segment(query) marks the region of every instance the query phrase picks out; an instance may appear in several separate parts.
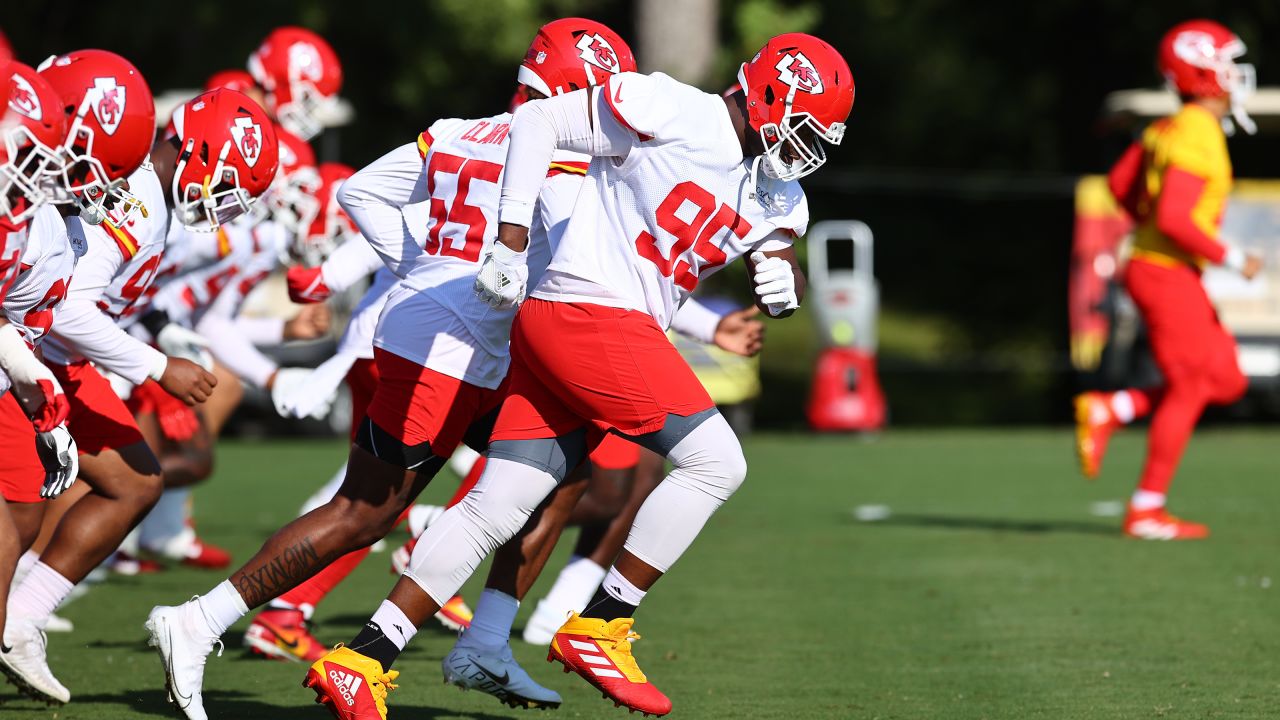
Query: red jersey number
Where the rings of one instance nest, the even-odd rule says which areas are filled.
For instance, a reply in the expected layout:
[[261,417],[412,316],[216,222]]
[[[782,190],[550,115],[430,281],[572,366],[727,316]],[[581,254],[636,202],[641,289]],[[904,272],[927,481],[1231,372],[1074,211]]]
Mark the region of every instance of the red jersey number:
[[64,279],[59,278],[51,286],[39,303],[26,313],[23,319],[23,324],[30,332],[30,339],[33,343],[49,332],[53,319],[53,309],[65,298],[67,283]]
[[[726,204],[718,203],[713,194],[691,181],[685,181],[675,186],[655,211],[657,225],[676,239],[669,252],[664,255],[653,235],[643,230],[635,241],[638,253],[655,264],[664,276],[673,278],[680,287],[692,292],[697,284],[701,273],[718,267],[726,262],[727,256],[712,240],[721,230],[728,229],[741,239],[751,230],[751,225]],[[687,201],[697,209],[692,219],[688,221],[681,219],[677,213]]]
[[[428,164],[428,192],[432,195],[429,205],[429,214],[432,223],[424,249],[428,254],[458,257],[469,262],[478,262],[487,228],[487,222],[482,210],[478,207],[466,204],[471,182],[477,180],[497,184],[502,170],[501,164],[437,152],[433,153]],[[445,201],[435,196],[437,183],[441,174],[457,175],[456,192],[450,205],[446,206]],[[446,221],[468,227],[464,236],[465,242],[461,248],[455,246],[448,240],[441,242],[441,232]]]
[[121,291],[121,296],[124,301],[124,305],[118,313],[119,317],[129,316],[133,310],[134,305],[146,292],[153,282],[156,271],[161,261],[161,255],[155,255],[145,261],[125,284]]

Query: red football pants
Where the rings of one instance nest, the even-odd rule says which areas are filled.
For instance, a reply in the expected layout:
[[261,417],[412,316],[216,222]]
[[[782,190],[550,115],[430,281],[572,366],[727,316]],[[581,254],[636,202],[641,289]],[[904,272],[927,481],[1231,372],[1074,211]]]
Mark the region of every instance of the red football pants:
[[1166,494],[1187,443],[1204,408],[1210,404],[1229,404],[1240,398],[1246,390],[1247,380],[1239,368],[1234,339],[1221,324],[1196,271],[1188,266],[1168,266],[1134,259],[1126,270],[1125,283],[1146,324],[1154,356],[1164,378],[1164,386],[1150,390],[1131,390],[1138,413],[1154,408],[1149,434],[1148,451],[1139,489]]

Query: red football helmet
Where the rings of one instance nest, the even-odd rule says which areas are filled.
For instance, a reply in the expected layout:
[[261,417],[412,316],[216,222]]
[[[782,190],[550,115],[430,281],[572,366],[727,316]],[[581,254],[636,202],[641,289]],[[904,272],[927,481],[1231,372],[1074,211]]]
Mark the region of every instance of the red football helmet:
[[299,137],[308,140],[322,132],[342,84],[342,70],[338,57],[329,44],[315,32],[297,27],[281,27],[271,32],[259,48],[249,56],[248,69],[257,83],[266,92],[266,106],[280,124]]
[[47,197],[41,186],[47,176],[57,172],[64,161],[58,149],[66,135],[65,117],[60,96],[34,69],[16,61],[0,62],[0,88],[7,103],[0,111],[0,218],[16,225],[26,221]]
[[1173,89],[1183,95],[1202,97],[1219,97],[1229,94],[1234,118],[1247,132],[1252,133],[1257,129],[1244,110],[1244,101],[1256,90],[1256,78],[1253,65],[1234,62],[1246,52],[1245,45],[1237,35],[1219,23],[1208,20],[1192,20],[1177,25],[1166,34],[1160,44],[1157,59],[1158,68]]
[[207,79],[204,90],[208,91],[220,88],[232,89],[242,93],[257,87],[255,80],[248,72],[236,69],[229,69],[216,72]]
[[[751,61],[743,64],[738,73],[739,84],[745,90],[749,125],[759,133],[765,148],[761,167],[767,176],[783,180],[798,179],[813,172],[825,162],[826,156],[821,140],[836,146],[841,143],[854,99],[854,80],[846,60],[831,45],[813,36],[800,33],[786,33],[770,39]],[[783,160],[784,149],[791,160]]]
[[343,182],[355,173],[355,169],[342,163],[329,162],[320,164],[318,172],[320,184],[314,195],[318,202],[318,211],[309,226],[295,236],[290,252],[293,258],[311,267],[321,264],[340,244],[359,234],[353,222],[338,203],[337,194]]
[[192,230],[211,231],[250,209],[254,201],[268,189],[276,172],[279,160],[278,143],[272,124],[262,109],[246,95],[237,91],[221,88],[198,95],[175,111],[165,137],[176,138],[180,148],[171,188],[174,210],[182,223]]
[[66,160],[60,172],[49,185],[53,202],[77,204],[83,220],[96,225],[106,218],[107,206],[113,206],[113,216],[124,222],[136,210],[146,211],[139,200],[122,188],[128,176],[141,166],[151,149],[155,131],[155,109],[151,91],[138,70],[126,59],[109,51],[89,49],[76,51],[47,59],[37,70],[61,97],[61,104],[67,111],[67,133],[61,148]]
[[604,84],[611,75],[623,72],[634,72],[637,68],[631,49],[619,35],[603,24],[584,18],[565,18],[548,23],[540,28],[519,69],[517,80],[521,85],[512,101],[512,110],[528,99],[526,87],[537,91],[548,97],[583,88]]
[[314,152],[307,142],[278,125],[275,129],[279,147],[280,166],[270,187],[254,209],[260,220],[270,218],[279,223],[296,236],[304,233],[319,213],[321,201],[316,197],[321,185]]

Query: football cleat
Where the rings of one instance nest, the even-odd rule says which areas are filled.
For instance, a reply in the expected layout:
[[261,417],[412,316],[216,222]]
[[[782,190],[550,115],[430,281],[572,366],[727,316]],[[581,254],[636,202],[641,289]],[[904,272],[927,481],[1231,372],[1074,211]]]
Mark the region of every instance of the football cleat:
[[387,720],[386,699],[388,692],[397,688],[393,682],[399,675],[398,671],[384,671],[380,662],[341,645],[339,645],[311,665],[302,686],[310,688],[316,693],[316,702],[323,705],[339,720]]
[[1087,392],[1075,396],[1076,447],[1082,473],[1088,479],[1092,480],[1098,476],[1110,437],[1120,424],[1111,411],[1107,393]]
[[474,614],[461,595],[455,595],[435,614],[435,618],[447,629],[457,632],[469,628]]
[[243,640],[253,654],[270,659],[312,663],[324,656],[328,650],[310,633],[301,610],[267,609],[258,613],[246,631]]
[[230,553],[224,549],[207,543],[197,537],[187,550],[181,560],[182,564],[189,567],[214,570],[227,568],[230,564],[232,559]]
[[391,556],[391,573],[398,576],[404,573],[408,568],[410,564],[412,554],[417,541],[417,537],[411,537],[408,541],[394,551]]
[[48,667],[46,649],[47,639],[42,629],[31,619],[10,615],[3,633],[4,647],[0,647],[0,670],[21,693],[31,698],[51,704],[64,704],[70,701],[70,691],[59,682]]
[[197,604],[198,600],[194,599],[178,607],[160,606],[153,608],[144,626],[149,634],[148,644],[156,649],[162,662],[169,699],[188,720],[207,720],[202,700],[202,688],[205,663],[215,644],[219,646],[218,654],[221,655],[221,640],[203,637],[195,630],[204,619],[196,617],[201,611]]
[[442,669],[445,682],[466,690],[477,690],[492,695],[504,704],[514,708],[537,709],[554,709],[561,705],[562,699],[557,693],[538,684],[528,674],[515,660],[508,644],[498,651],[471,646],[458,643],[442,661]]
[[559,661],[564,666],[565,672],[574,671],[602,692],[606,699],[613,700],[615,704],[647,715],[664,716],[672,710],[672,703],[664,694],[648,681],[632,654],[632,642],[641,638],[631,630],[635,620],[628,618],[621,618],[608,621],[596,618],[584,618],[574,612],[555,634],[548,651],[548,661]]
[[1184,520],[1171,515],[1163,508],[1148,510],[1136,510],[1130,506],[1124,522],[1123,531],[1126,536],[1138,539],[1151,540],[1188,540],[1203,539],[1209,536],[1209,528],[1205,525]]
[[573,608],[559,608],[550,602],[550,597],[539,600],[522,633],[523,640],[529,644],[545,646],[550,644],[555,634]]
[[165,570],[164,565],[154,560],[138,557],[124,550],[118,550],[105,562],[114,573],[129,576],[161,572]]

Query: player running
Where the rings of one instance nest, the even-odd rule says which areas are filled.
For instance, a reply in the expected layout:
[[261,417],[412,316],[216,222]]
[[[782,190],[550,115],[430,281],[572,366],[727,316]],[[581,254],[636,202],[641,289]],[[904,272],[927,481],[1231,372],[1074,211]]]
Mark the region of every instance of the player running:
[[[137,385],[150,376],[172,394],[192,404],[204,401],[212,391],[215,378],[190,360],[166,355],[128,334],[118,323],[142,305],[161,258],[171,213],[183,225],[216,227],[243,212],[268,184],[276,168],[276,141],[260,108],[242,94],[222,90],[201,95],[180,108],[164,137],[152,145],[154,110],[146,83],[127,60],[103,51],[80,51],[51,59],[40,69],[71,112],[67,139],[62,147],[76,164],[60,178],[58,189],[81,206],[80,216],[67,222],[72,242],[84,247],[57,322],[45,347],[45,357],[71,398],[69,429],[78,439],[81,476],[90,490],[63,515],[47,547],[12,594],[5,643],[15,649],[0,656],[0,667],[32,696],[52,702],[67,703],[71,694],[48,670],[42,631],[52,613],[83,578],[115,549],[158,498],[161,488],[160,468],[129,412],[95,364]],[[130,191],[109,208],[106,197],[116,197],[126,176]],[[82,221],[100,216],[105,220],[100,226]]]
[[558,148],[595,156],[554,259],[512,326],[510,392],[491,437],[487,468],[473,492],[429,527],[417,544],[409,569],[355,641],[317,661],[307,679],[338,718],[385,718],[384,696],[396,673],[386,671],[422,622],[456,591],[488,552],[518,532],[532,512],[607,433],[617,433],[664,454],[676,467],[642,505],[623,552],[582,616],[573,615],[555,635],[550,654],[627,708],[662,716],[672,704],[642,673],[632,653],[634,610],[654,582],[679,558],[709,518],[745,478],[746,466],[737,438],[662,330],[700,279],[746,253],[759,306],[777,318],[797,309],[804,285],[791,243],[807,228],[807,204],[797,181],[826,162],[822,143],[839,143],[853,100],[853,79],[845,61],[830,45],[809,35],[787,34],[773,38],[739,73],[744,92],[722,99],[660,75],[619,74],[601,86],[530,103],[513,119],[500,212],[499,239],[481,266],[474,287],[496,309],[509,309],[523,300],[530,269],[528,237],[545,168]]
[[1250,133],[1254,126],[1242,107],[1254,87],[1253,66],[1235,62],[1246,50],[1239,37],[1215,21],[1197,20],[1180,24],[1167,33],[1159,46],[1158,67],[1184,101],[1180,112],[1151,124],[1111,170],[1109,182],[1117,201],[1137,222],[1132,256],[1125,271],[1124,284],[1142,316],[1165,384],[1156,388],[1132,388],[1113,393],[1087,392],[1076,397],[1077,448],[1083,472],[1089,479],[1098,475],[1111,433],[1118,427],[1151,413],[1147,457],[1137,490],[1131,498],[1122,531],[1129,537],[1154,540],[1202,539],[1210,534],[1207,526],[1175,517],[1166,510],[1167,492],[1185,447],[1205,406],[1229,404],[1242,397],[1248,384],[1238,365],[1235,341],[1220,322],[1200,280],[1206,264],[1224,265],[1251,280],[1262,268],[1262,258],[1229,244],[1220,234],[1221,220],[1233,179],[1223,126],[1229,117]]

